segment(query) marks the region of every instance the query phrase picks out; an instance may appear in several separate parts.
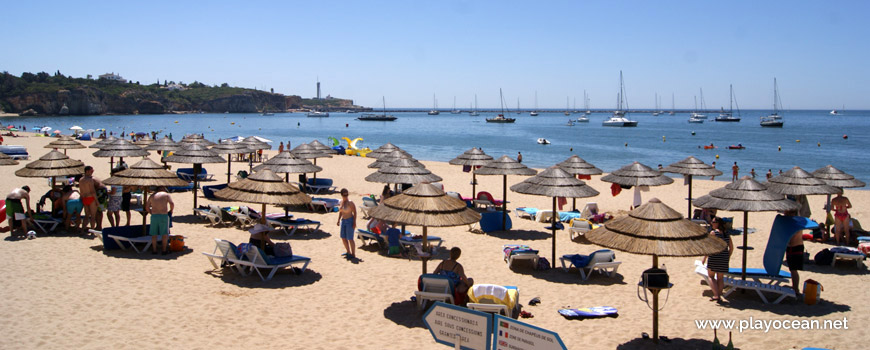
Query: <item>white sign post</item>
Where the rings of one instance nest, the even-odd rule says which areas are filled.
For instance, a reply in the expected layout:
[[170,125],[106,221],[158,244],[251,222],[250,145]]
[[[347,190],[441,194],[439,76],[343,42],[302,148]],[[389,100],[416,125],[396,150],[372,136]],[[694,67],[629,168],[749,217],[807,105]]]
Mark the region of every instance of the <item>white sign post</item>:
[[454,347],[458,349],[475,350],[490,350],[492,335],[492,314],[480,312],[457,306],[440,302],[436,302],[424,315],[423,320],[436,342]]
[[492,350],[568,350],[557,333],[506,317],[499,315],[495,315],[494,326],[494,337]]

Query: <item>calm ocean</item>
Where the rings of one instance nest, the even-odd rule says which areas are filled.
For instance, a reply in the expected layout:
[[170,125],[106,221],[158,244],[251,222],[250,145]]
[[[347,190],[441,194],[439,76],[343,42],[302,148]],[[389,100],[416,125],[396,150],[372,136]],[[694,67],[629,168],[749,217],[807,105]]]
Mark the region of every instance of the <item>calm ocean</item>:
[[[758,119],[768,111],[749,110],[742,113],[742,121],[738,123],[719,123],[712,121],[717,114],[712,113],[704,124],[687,124],[688,114],[652,116],[633,112],[629,117],[640,122],[637,128],[602,127],[601,123],[609,114],[593,113],[589,122],[566,126],[568,118],[576,119],[579,115],[565,116],[560,112],[542,112],[537,116],[510,114],[518,120],[513,124],[492,124],[484,121],[494,113],[473,117],[465,113],[456,115],[445,112],[434,117],[421,113],[391,113],[399,119],[392,122],[357,121],[358,114],[332,113],[329,118],[308,118],[302,113],[280,113],[270,117],[253,114],[212,114],[3,118],[3,124],[26,125],[29,130],[37,126],[48,126],[68,134],[70,126],[77,125],[87,129],[105,128],[116,133],[121,132],[161,130],[165,133],[172,133],[175,140],[187,133],[203,133],[210,139],[256,135],[272,140],[274,150],[280,140],[293,146],[316,139],[328,144],[328,137],[364,138],[359,145],[375,148],[390,141],[422,160],[448,161],[471,147],[479,147],[492,156],[523,154],[525,164],[535,167],[548,167],[576,154],[608,173],[636,160],[654,168],[659,164],[667,165],[692,155],[708,163],[715,161],[728,176],[732,163],[737,161],[743,176],[753,167],[762,179],[768,169],[785,171],[796,165],[810,171],[831,164],[863,181],[870,181],[870,111],[850,111],[838,116],[830,116],[827,111],[789,111],[784,113],[785,126],[781,128],[761,128]],[[730,151],[726,146],[740,143],[747,149]],[[551,141],[550,145],[538,145],[535,140],[542,137]],[[712,143],[719,148],[708,150],[698,147]],[[39,150],[31,154],[42,155]],[[7,139],[7,145],[15,141]]]

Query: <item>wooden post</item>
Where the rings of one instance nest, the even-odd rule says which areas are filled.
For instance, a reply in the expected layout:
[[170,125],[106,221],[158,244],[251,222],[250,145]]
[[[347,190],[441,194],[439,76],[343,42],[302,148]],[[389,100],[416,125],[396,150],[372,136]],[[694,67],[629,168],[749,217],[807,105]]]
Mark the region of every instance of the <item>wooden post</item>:
[[507,175],[503,175],[503,193],[502,220],[502,231],[506,231],[506,218],[507,214],[506,207],[507,200],[506,196],[507,188]]
[[231,172],[231,158],[228,154],[228,165],[227,180],[227,184],[231,183],[230,182]]
[[555,268],[556,254],[556,224],[558,216],[558,212],[556,211],[557,201],[556,197],[553,197],[552,202],[553,211],[553,215],[551,219],[552,243],[552,253],[551,268]]
[[198,175],[200,174],[202,167],[202,165],[197,163],[198,164],[193,164],[194,181],[193,190],[193,208],[196,209],[197,207],[197,197],[198,179]]
[[143,208],[142,213],[143,219],[142,230],[143,236],[148,234],[147,230],[146,229],[148,210],[147,202],[148,186],[143,186],[143,202],[142,204]]
[[264,202],[262,205],[262,209],[260,215],[260,222],[265,225],[267,223],[266,218],[266,205]]
[[[653,340],[655,344],[658,344],[658,337],[659,339],[658,332],[658,296],[661,289],[655,288],[650,290],[653,296]],[[657,255],[653,255],[653,268],[657,268],[658,264],[658,259]]]
[[689,186],[688,193],[688,211],[687,218],[691,220],[693,216],[692,215],[692,175],[685,175],[687,176],[688,186]]
[[[423,249],[424,253],[428,253],[429,251],[428,239],[427,234],[427,226],[423,226],[422,230],[423,234]],[[424,256],[421,256],[422,264],[422,274],[426,274],[427,272],[427,263],[428,257]]]
[[473,165],[472,168],[472,175],[473,173],[472,182],[472,189],[471,198],[474,199],[476,198],[476,175],[474,172]]
[[[743,217],[744,222],[743,241],[742,266],[741,279],[745,281],[746,277],[747,252],[748,250],[748,211],[744,211],[744,219]],[[745,291],[745,289],[742,290]]]

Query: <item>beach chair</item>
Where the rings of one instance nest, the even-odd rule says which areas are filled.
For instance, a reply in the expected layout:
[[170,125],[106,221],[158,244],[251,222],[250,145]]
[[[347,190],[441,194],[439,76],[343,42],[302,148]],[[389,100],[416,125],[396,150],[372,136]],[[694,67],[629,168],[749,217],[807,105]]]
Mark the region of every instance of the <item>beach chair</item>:
[[364,219],[368,219],[370,218],[369,213],[368,215],[370,209],[377,207],[378,205],[377,201],[373,198],[368,196],[364,197],[362,197],[362,204],[363,204],[360,208],[361,211]]
[[574,240],[575,234],[579,237],[592,230],[594,226],[588,220],[584,219],[577,218],[572,220],[569,230],[571,236],[571,240]]
[[594,252],[588,256],[579,254],[563,255],[560,259],[563,270],[567,272],[572,267],[576,267],[580,273],[582,280],[587,280],[595,270],[610,277],[615,276],[621,262],[615,261],[615,256],[614,252],[608,249],[603,249]]
[[336,191],[336,186],[333,186],[333,180],[328,178],[318,178],[316,179],[312,178],[307,180],[307,185],[305,186],[311,193],[332,192]]
[[533,266],[537,266],[539,257],[538,250],[534,250],[526,245],[521,245],[509,244],[503,246],[504,260],[507,264],[509,268],[512,268],[515,262],[522,261],[532,261]]
[[[179,178],[190,182],[194,180],[194,168],[180,168],[175,172]],[[206,169],[202,168],[197,176],[198,181],[209,181],[213,180],[213,174],[208,174]]]
[[470,208],[474,207],[473,198],[463,197],[460,193],[453,191],[449,191],[445,193],[447,194],[446,195],[463,201],[466,202],[466,206]]
[[501,206],[505,203],[509,203],[510,202],[505,202],[501,200],[497,200],[488,192],[484,191],[480,191],[477,195],[476,199],[472,200],[474,204],[480,207],[487,208],[496,208]]
[[491,313],[502,314],[508,317],[515,318],[519,313],[519,292],[516,286],[505,286],[490,284],[476,284],[468,290],[468,301],[467,306],[469,309]]
[[362,241],[362,247],[372,242],[378,243],[380,249],[383,249],[387,247],[387,241],[383,235],[370,231],[362,229],[357,229],[357,237]]
[[240,206],[239,211],[230,213],[235,217],[234,223],[238,223],[242,228],[249,226],[253,226],[260,218],[259,213],[253,210],[246,206]]
[[597,203],[595,202],[587,202],[581,212],[581,217],[585,219],[591,219],[591,218],[599,213],[599,209]]
[[[796,293],[792,288],[779,284],[778,282],[770,283],[761,282],[759,279],[747,274],[748,280],[742,280],[738,277],[732,277],[729,275],[723,276],[724,287],[723,290],[723,297],[727,298],[732,293],[736,290],[741,289],[755,291],[765,304],[777,304],[787,297],[796,298]],[[697,275],[701,276],[708,286],[712,285],[707,268],[701,261],[695,260],[695,271]],[[771,303],[764,293],[772,293],[778,296]]]
[[170,192],[183,192],[192,191],[194,186],[193,182],[189,182],[188,185],[184,186],[173,186],[167,187],[167,191]]
[[[140,254],[147,251],[151,247],[152,241],[152,236],[127,237],[123,236],[109,234],[107,237],[112,239],[121,249],[125,250],[129,250],[131,247],[136,253]],[[177,237],[184,237],[177,235],[169,235],[169,239]],[[144,245],[140,250],[137,246],[137,244]],[[93,234],[98,235],[97,230]]]
[[52,217],[50,212],[41,212],[33,215],[33,222],[37,228],[45,234],[47,234],[54,231],[59,225],[63,223],[63,219]]
[[424,274],[420,276],[418,284],[418,290],[414,292],[418,311],[419,310],[423,310],[427,301],[431,302],[440,301],[452,304],[454,303],[454,294],[452,282],[447,277],[434,274]]
[[541,223],[551,223],[554,214],[552,210],[538,210],[535,216],[535,221]]
[[236,266],[230,261],[241,260],[241,258],[237,256],[237,246],[227,240],[219,239],[215,239],[215,250],[211,253],[203,252],[202,254],[206,256],[215,270],[219,269],[225,266],[229,266],[232,270],[236,271]]
[[315,231],[319,229],[322,222],[301,218],[293,219],[291,215],[290,217],[267,217],[267,223],[275,227],[280,227],[287,236],[292,236],[299,228],[306,230]]
[[212,199],[217,199],[217,197],[213,194],[216,192],[227,187],[229,185],[225,184],[219,184],[217,185],[203,186],[202,189],[203,194],[205,198]]
[[16,145],[0,145],[0,151],[13,159],[18,160],[25,160],[29,159],[29,154],[24,146]]
[[831,266],[835,266],[838,259],[845,260],[851,260],[856,262],[858,269],[862,266],[865,257],[864,253],[859,250],[855,248],[841,246],[832,248],[830,250],[834,255],[833,260],[832,258]]
[[[227,260],[239,266],[239,271],[246,276],[256,272],[263,281],[267,281],[271,279],[278,270],[295,265],[302,264],[300,274],[304,272],[311,260],[310,258],[293,254],[293,257],[271,257],[265,254],[259,247],[250,246],[245,254],[246,260],[226,258]],[[260,270],[269,270],[265,276]]]
[[310,208],[312,211],[316,211],[318,209],[323,209],[327,213],[332,212],[334,209],[341,202],[337,199],[329,198],[323,198],[315,197],[311,199]]
[[535,220],[535,217],[538,211],[538,209],[537,208],[525,207],[519,207],[514,210],[514,212],[516,217],[518,218],[522,218],[531,220]]

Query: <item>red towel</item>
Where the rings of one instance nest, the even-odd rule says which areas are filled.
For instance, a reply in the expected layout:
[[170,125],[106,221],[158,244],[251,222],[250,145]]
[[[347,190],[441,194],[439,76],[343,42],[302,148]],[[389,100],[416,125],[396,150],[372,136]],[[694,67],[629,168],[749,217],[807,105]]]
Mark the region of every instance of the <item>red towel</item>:
[[578,174],[577,177],[578,179],[583,180],[591,180],[591,175],[584,175]]
[[620,193],[622,188],[621,187],[619,184],[615,183],[614,182],[611,186],[611,188],[612,196],[616,196]]
[[565,204],[567,204],[567,199],[564,197],[559,197],[557,198],[558,208],[559,210],[563,210],[562,209]]

